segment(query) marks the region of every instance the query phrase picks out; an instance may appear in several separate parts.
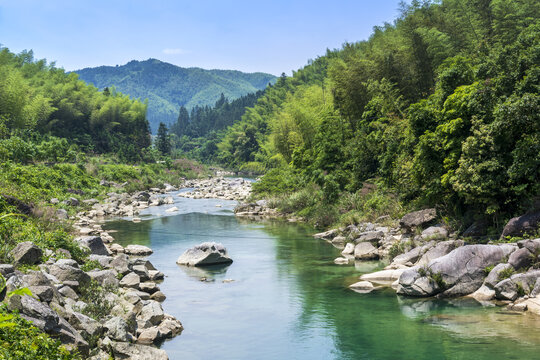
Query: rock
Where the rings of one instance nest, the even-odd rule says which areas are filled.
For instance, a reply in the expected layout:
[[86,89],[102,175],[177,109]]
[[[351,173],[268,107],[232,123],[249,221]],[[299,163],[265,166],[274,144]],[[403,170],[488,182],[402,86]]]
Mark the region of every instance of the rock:
[[[423,254],[425,249],[429,249],[430,246],[424,246],[422,247],[418,246],[405,253],[398,255],[392,260],[392,263],[397,264],[405,264],[410,263],[412,264],[416,262]],[[434,243],[430,244],[427,245],[434,245]]]
[[76,301],[79,299],[79,298],[75,291],[69,286],[63,286],[58,290],[61,295],[65,297],[70,298]]
[[165,301],[166,297],[164,293],[160,291],[155,291],[150,297],[150,299],[160,302],[161,302]]
[[132,271],[138,275],[139,275],[141,281],[146,281],[150,279],[150,276],[147,268],[143,265],[136,265],[132,267]]
[[119,285],[123,287],[134,288],[138,288],[140,283],[140,277],[136,274],[132,272],[130,272],[121,279]]
[[426,209],[413,212],[404,215],[400,221],[400,226],[407,230],[411,230],[417,227],[427,224],[436,219],[437,214],[435,208],[429,208],[431,209]]
[[372,273],[364,274],[359,279],[362,280],[379,283],[384,283],[393,282],[399,279],[401,275],[406,269],[398,269],[392,270],[383,270]]
[[87,272],[88,275],[94,280],[100,284],[104,286],[111,286],[115,288],[119,286],[119,281],[116,276],[117,276],[117,272],[109,269],[110,270],[95,270]]
[[114,243],[110,245],[109,248],[113,253],[124,253],[125,251],[125,250],[120,244]]
[[63,202],[65,205],[74,206],[79,206],[80,204],[79,200],[77,198],[71,197],[68,199],[63,201]]
[[343,255],[350,255],[354,254],[355,244],[351,243],[347,243],[344,250],[340,253]]
[[499,273],[502,271],[508,271],[509,269],[513,269],[512,265],[511,265],[507,263],[501,263],[499,264],[498,264],[490,271],[488,275],[484,281],[484,285],[492,289],[501,281],[499,278]]
[[157,270],[149,270],[149,274],[151,282],[152,281],[163,280],[164,278],[164,274],[161,272]]
[[60,259],[56,261],[55,264],[60,266],[65,265],[77,268],[79,268],[79,264],[75,260],[71,259]]
[[170,208],[169,208],[166,210],[164,211],[169,212],[177,212],[179,209],[175,206]]
[[165,183],[163,185],[166,193],[167,192],[177,191],[177,188],[169,184]]
[[104,268],[109,268],[110,266],[110,264],[113,259],[111,256],[101,255],[97,255],[93,254],[88,257],[88,260],[97,262]]
[[470,294],[477,290],[482,285],[485,274],[485,268],[496,264],[505,256],[505,252],[502,247],[494,245],[467,245],[458,248],[452,251],[448,254],[432,261],[425,267],[417,267],[404,271],[400,277],[397,292],[399,294],[414,296],[432,296],[441,293],[446,296],[458,296]]
[[50,332],[53,337],[58,338],[64,345],[68,349],[77,350],[83,354],[88,354],[89,350],[89,345],[75,329],[64,319],[60,317],[58,326],[51,332]]
[[370,231],[362,233],[361,233],[357,239],[353,242],[357,243],[364,242],[371,242],[377,244],[380,240],[384,238],[384,233],[381,231]]
[[109,266],[116,271],[121,274],[126,274],[130,271],[129,266],[129,257],[125,254],[122,253],[115,256],[110,263]]
[[117,317],[113,317],[104,323],[103,326],[106,336],[114,340],[125,342],[130,342],[133,340],[133,336],[129,333],[128,328],[126,321],[123,318],[115,316]]
[[524,273],[512,275],[510,278],[503,280],[495,285],[495,290],[496,294],[496,298],[500,300],[509,300],[513,301],[522,296],[530,294],[534,288],[537,280],[540,276],[540,270],[531,270],[531,271]]
[[338,236],[334,237],[331,241],[332,244],[337,245],[343,247],[347,240],[345,237],[340,235],[341,236]]
[[164,336],[161,332],[159,328],[155,326],[143,330],[142,332],[137,339],[137,343],[141,344],[150,345],[158,342],[164,338]]
[[144,256],[149,255],[153,253],[152,249],[149,248],[145,246],[139,245],[135,245],[131,244],[133,245],[128,245],[124,250],[126,254],[140,256]]
[[379,257],[377,248],[373,246],[370,242],[359,242],[355,247],[354,251],[354,255],[356,259],[364,260],[368,260],[377,259]]
[[469,295],[471,297],[478,301],[482,302],[483,301],[489,301],[495,298],[495,291],[484,284],[477,290],[473,293]]
[[151,282],[141,282],[139,285],[139,290],[151,294],[156,293],[154,292],[159,291],[159,288],[155,283]]
[[69,218],[68,213],[65,209],[57,209],[55,213],[56,217],[57,218],[63,220],[67,220]]
[[21,295],[14,295],[8,298],[8,308],[13,311],[17,310],[23,318],[33,323],[37,327],[43,331],[47,332],[51,332],[58,327],[60,319],[57,313],[53,311],[50,307],[27,295],[19,296]]
[[423,230],[421,235],[422,239],[427,240],[437,240],[446,239],[448,236],[448,232],[444,227],[438,226],[431,226],[424,230]]
[[72,266],[66,265],[62,265],[54,264],[48,267],[49,273],[54,276],[60,281],[64,283],[67,281],[76,281],[80,285],[87,285],[90,281],[90,277],[86,273],[79,269]]
[[531,252],[531,253],[536,254],[540,249],[540,238],[536,239],[531,239],[518,241],[517,245],[518,245],[519,248],[525,248]]
[[362,293],[368,293],[374,290],[375,288],[374,286],[371,282],[367,281],[360,281],[350,285],[349,288],[357,292]]
[[60,202],[59,199],[55,198],[51,198],[50,201],[51,204],[58,204]]
[[145,345],[137,344],[131,344],[123,342],[117,342],[111,341],[108,346],[109,346],[116,360],[117,359],[144,360],[152,359],[153,360],[167,360],[169,359],[165,351],[158,349],[154,347]]
[[100,236],[85,236],[83,237],[79,237],[74,239],[83,247],[89,249],[92,254],[99,255],[105,255],[107,256],[112,254],[109,251],[105,246]]
[[524,302],[527,306],[528,311],[536,315],[540,315],[540,296],[536,296],[528,299]]
[[149,300],[147,304],[143,307],[138,317],[138,319],[142,321],[146,321],[154,325],[158,325],[162,321],[164,317],[164,313],[162,308],[159,302],[151,300]]
[[43,252],[42,250],[31,242],[27,241],[18,244],[10,253],[13,259],[15,264],[21,264],[32,265],[41,263]]
[[349,259],[343,257],[339,257],[335,259],[334,258],[334,263],[338,265],[345,265],[349,263]]
[[52,301],[55,291],[54,293],[53,287],[45,285],[38,285],[36,286],[29,286],[29,290],[31,291],[32,295],[37,296],[41,302],[48,302]]
[[538,224],[540,221],[540,212],[533,212],[535,213],[530,213],[517,217],[511,219],[505,226],[501,234],[501,238],[508,236],[521,236],[526,233],[530,234],[534,234],[538,229]]
[[508,264],[512,265],[514,269],[518,270],[524,268],[526,268],[530,266],[533,260],[533,256],[535,256],[526,248],[522,248],[513,252],[510,256],[508,260]]
[[171,316],[166,314],[165,318],[161,324],[158,327],[160,331],[163,335],[166,338],[170,338],[175,336],[179,334],[183,331],[183,327],[181,323],[176,319]]
[[225,247],[221,244],[213,242],[205,242],[185,251],[177,260],[177,264],[192,266],[201,266],[219,264],[228,264],[232,263],[232,259],[227,254]]
[[313,237],[321,239],[330,240],[337,236],[339,232],[339,230],[337,229],[332,229],[325,232],[314,234]]
[[464,240],[449,240],[447,241],[439,242],[434,246],[430,248],[424,254],[421,258],[415,265],[421,266],[426,265],[435,259],[443,256],[449,253],[456,248],[464,245]]
[[103,326],[97,321],[87,316],[77,312],[71,312],[68,321],[75,329],[81,331],[82,335],[91,337],[100,336],[103,331]]
[[535,297],[539,295],[540,295],[540,278],[538,279],[537,279],[533,288],[533,289],[530,294],[531,297]]
[[0,274],[5,277],[8,277],[8,275],[12,274],[15,270],[14,266],[11,264],[0,264]]

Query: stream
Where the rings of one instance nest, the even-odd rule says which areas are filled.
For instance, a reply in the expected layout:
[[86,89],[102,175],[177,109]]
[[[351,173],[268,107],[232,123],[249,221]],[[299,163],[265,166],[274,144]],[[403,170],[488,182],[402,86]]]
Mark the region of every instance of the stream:
[[[389,288],[366,294],[358,294],[348,289],[348,285],[356,282],[361,274],[383,268],[384,264],[377,262],[357,262],[355,266],[339,266],[332,262],[341,252],[328,243],[311,237],[315,230],[307,226],[279,221],[255,222],[236,218],[232,211],[237,202],[214,199],[190,199],[177,197],[174,193],[175,204],[148,208],[141,213],[142,222],[136,223],[123,219],[108,221],[105,226],[121,245],[139,244],[151,247],[155,252],[148,259],[167,276],[160,287],[167,297],[162,308],[182,321],[185,329],[181,335],[164,343],[161,348],[167,351],[171,360],[190,359],[476,359],[538,359],[540,346],[540,317],[507,314],[503,308],[482,306],[475,301],[463,299],[440,300],[400,298]],[[187,249],[206,240],[223,243],[234,262],[230,266],[206,269],[177,266],[176,259]],[[171,214],[164,211],[171,206],[179,207],[179,211]]]

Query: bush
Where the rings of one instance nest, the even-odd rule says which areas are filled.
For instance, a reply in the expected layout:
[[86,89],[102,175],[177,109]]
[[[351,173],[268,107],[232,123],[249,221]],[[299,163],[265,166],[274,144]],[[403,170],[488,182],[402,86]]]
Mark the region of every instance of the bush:
[[87,304],[83,309],[79,309],[80,312],[98,321],[109,315],[114,305],[115,304],[106,299],[106,295],[111,292],[116,292],[118,289],[111,286],[102,286],[93,279],[89,284],[79,289],[81,294],[80,299]]

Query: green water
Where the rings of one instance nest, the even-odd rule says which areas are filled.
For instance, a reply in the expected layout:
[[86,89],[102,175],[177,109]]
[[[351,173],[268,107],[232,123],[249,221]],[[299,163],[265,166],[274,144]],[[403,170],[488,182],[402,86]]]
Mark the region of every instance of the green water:
[[[164,208],[152,208],[144,222],[111,221],[105,227],[119,231],[113,234],[120,244],[138,243],[149,246],[155,251],[149,260],[167,276],[160,286],[168,298],[163,304],[164,310],[180,319],[185,327],[183,334],[163,344],[171,359],[487,359],[540,359],[540,320],[529,316],[505,314],[500,308],[483,307],[473,301],[460,300],[444,301],[430,301],[397,297],[394,291],[385,290],[367,294],[358,294],[346,288],[362,273],[372,271],[383,265],[376,263],[360,263],[355,266],[334,266],[333,259],[339,255],[339,250],[324,242],[311,238],[312,228],[281,222],[257,223],[237,220],[230,212],[235,203],[216,200],[177,199],[175,205],[181,209],[181,214],[165,217]],[[225,244],[234,263],[226,268],[203,270],[182,267],[175,264],[177,258],[185,249],[204,241],[216,241]],[[234,282],[222,282],[231,278]]]

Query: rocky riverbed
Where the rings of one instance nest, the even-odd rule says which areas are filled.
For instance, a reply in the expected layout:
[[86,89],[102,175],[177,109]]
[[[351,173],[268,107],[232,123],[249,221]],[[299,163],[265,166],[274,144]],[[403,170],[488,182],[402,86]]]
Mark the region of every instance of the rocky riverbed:
[[[531,214],[512,219],[503,230],[500,241],[483,244],[475,244],[470,237],[463,239],[454,233],[450,234],[443,225],[435,224],[437,217],[435,209],[427,209],[405,215],[398,223],[387,226],[375,223],[364,223],[319,233],[314,236],[332,243],[336,247],[343,249],[341,257],[335,259],[336,264],[345,265],[358,261],[387,259],[391,262],[383,270],[363,275],[349,288],[360,293],[368,293],[382,287],[391,287],[400,295],[412,297],[454,297],[465,296],[470,297],[485,305],[506,305],[508,310],[523,311],[540,315],[540,259],[540,239],[526,239],[512,243],[504,243],[505,235],[520,236],[534,227],[531,223]],[[387,219],[381,219],[387,224],[392,222]]]

